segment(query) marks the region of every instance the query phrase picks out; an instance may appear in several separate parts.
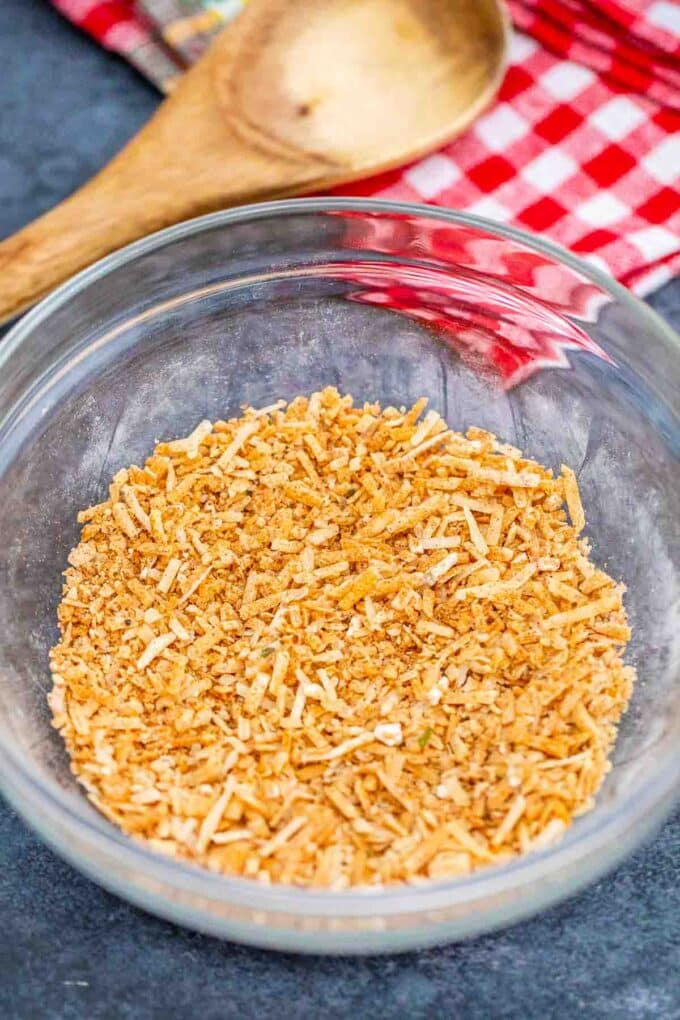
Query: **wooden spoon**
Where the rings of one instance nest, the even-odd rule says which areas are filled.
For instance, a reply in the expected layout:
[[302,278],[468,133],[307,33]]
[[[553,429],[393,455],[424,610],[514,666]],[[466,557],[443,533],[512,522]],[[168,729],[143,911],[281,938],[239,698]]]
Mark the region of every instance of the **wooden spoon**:
[[101,172],[64,202],[0,244],[0,321],[13,316],[91,262],[146,234],[192,216],[239,203],[318,190],[379,172],[416,158],[462,131],[493,97],[503,74],[508,34],[506,19],[498,0],[251,0],[242,14],[220,34],[204,57],[184,77],[149,122]]

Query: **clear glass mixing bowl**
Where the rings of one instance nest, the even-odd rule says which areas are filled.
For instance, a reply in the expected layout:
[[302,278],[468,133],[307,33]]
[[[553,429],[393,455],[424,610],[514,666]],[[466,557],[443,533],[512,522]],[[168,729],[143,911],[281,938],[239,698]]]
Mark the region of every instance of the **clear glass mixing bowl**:
[[[0,608],[0,779],[6,795],[32,826],[67,859],[103,885],[151,911],[198,929],[257,945],[320,952],[358,952],[406,949],[470,935],[519,919],[573,892],[609,868],[647,835],[670,809],[679,774],[680,701],[675,680],[680,653],[678,617],[678,383],[680,359],[678,340],[651,311],[602,274],[541,240],[474,218],[428,208],[349,200],[300,200],[250,207],[194,220],[136,243],[79,275],[24,317],[0,347],[0,522],[2,545]],[[573,464],[579,474],[595,558],[628,585],[627,603],[635,635],[630,655],[640,674],[631,707],[622,726],[612,769],[593,812],[578,820],[559,846],[447,883],[338,893],[310,891],[225,878],[153,855],[118,832],[89,804],[70,774],[60,738],[51,728],[44,694],[49,686],[47,651],[56,638],[55,615],[67,553],[77,540],[76,511],[105,497],[107,482],[119,467],[145,458],[157,439],[185,435],[200,419],[233,416],[244,401],[257,407],[332,383],[356,397],[401,405],[424,394],[456,430],[473,423],[492,430],[547,465]]]

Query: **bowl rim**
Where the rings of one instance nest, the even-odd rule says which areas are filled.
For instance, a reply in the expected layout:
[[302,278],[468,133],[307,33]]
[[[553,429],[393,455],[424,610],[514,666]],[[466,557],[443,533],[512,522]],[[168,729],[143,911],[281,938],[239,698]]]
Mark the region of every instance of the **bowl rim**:
[[[680,778],[680,759],[672,759],[662,773],[650,778],[628,803],[589,814],[556,845],[450,881],[333,891],[301,888],[279,884],[266,885],[247,879],[216,875],[199,866],[168,859],[135,842],[116,829],[104,829],[80,813],[55,783],[51,789],[11,748],[0,743],[0,787],[27,821],[71,858],[63,841],[52,837],[45,819],[58,809],[68,823],[78,828],[85,841],[110,861],[115,859],[156,882],[164,882],[182,894],[195,894],[227,905],[236,903],[258,911],[283,911],[292,916],[365,918],[377,915],[415,914],[455,904],[467,904],[534,885],[602,852],[632,830],[645,830],[644,819],[651,815],[669,813]],[[26,313],[8,332],[0,350],[0,371],[36,327],[79,292],[121,266],[168,243],[224,225],[289,215],[340,212],[412,216],[475,228],[495,237],[508,239],[555,259],[598,285],[641,320],[641,326],[657,334],[680,355],[680,336],[653,310],[607,274],[554,243],[525,231],[481,217],[426,205],[359,198],[300,198],[253,204],[196,217],[151,234],[103,258],[68,280]],[[32,810],[21,795],[27,793]],[[591,876],[586,872],[581,886]]]
[[480,229],[492,235],[513,240],[527,247],[551,256],[592,281],[648,321],[650,327],[661,332],[665,340],[676,346],[680,355],[680,335],[658,313],[609,274],[575,255],[559,244],[527,231],[483,217],[425,204],[361,198],[303,198],[249,204],[194,217],[147,235],[101,258],[60,285],[19,318],[6,334],[0,352],[0,369],[33,328],[77,293],[122,265],[169,242],[225,224],[286,215],[290,213],[352,211],[417,216]]

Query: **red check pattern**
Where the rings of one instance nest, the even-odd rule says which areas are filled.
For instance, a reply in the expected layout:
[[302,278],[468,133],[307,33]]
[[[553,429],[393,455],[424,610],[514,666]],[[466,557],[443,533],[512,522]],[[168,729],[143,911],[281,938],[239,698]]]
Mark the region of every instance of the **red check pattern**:
[[[461,137],[414,165],[339,189],[337,194],[358,194],[405,201],[426,202],[469,212],[543,233],[614,276],[642,295],[656,288],[680,270],[680,6],[672,0],[508,0],[515,28],[510,64],[496,104]],[[167,4],[162,0],[144,0],[144,19],[133,0],[52,0],[61,11],[109,47],[122,53],[165,90],[181,69],[163,45],[161,32],[167,37]],[[188,14],[211,7],[210,0],[182,0]]]
[[71,21],[96,39],[103,47],[121,55],[163,91],[169,91],[170,85],[184,69],[182,65],[158,38],[155,27],[143,14],[132,0],[52,0],[53,5]]
[[[665,20],[669,25],[680,19],[680,14],[673,14],[673,5],[663,0],[648,4],[637,3],[637,16],[631,8],[610,0],[594,3],[575,0],[510,0],[515,25],[539,40],[549,50],[592,68],[620,87],[645,94],[658,102],[678,107],[680,92],[680,33],[676,37],[661,27]],[[641,7],[647,7],[647,20],[640,15]]]

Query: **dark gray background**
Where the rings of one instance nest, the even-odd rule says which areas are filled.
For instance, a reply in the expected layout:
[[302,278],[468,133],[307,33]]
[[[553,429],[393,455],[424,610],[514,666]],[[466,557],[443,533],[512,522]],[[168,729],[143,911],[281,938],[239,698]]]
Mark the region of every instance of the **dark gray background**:
[[[196,935],[155,919],[105,893],[51,854],[9,809],[0,802],[0,1020],[157,1020],[248,1018],[377,1018],[384,1020],[458,1018],[540,1020],[669,1020],[680,1017],[680,892],[678,887],[680,816],[669,822],[653,842],[610,876],[567,903],[510,930],[464,944],[398,957],[347,959],[304,958],[255,951]],[[65,196],[100,167],[147,118],[158,102],[158,94],[130,69],[63,22],[44,0],[0,0],[0,236],[4,237]],[[652,305],[680,326],[680,285],[677,281],[653,297]]]

